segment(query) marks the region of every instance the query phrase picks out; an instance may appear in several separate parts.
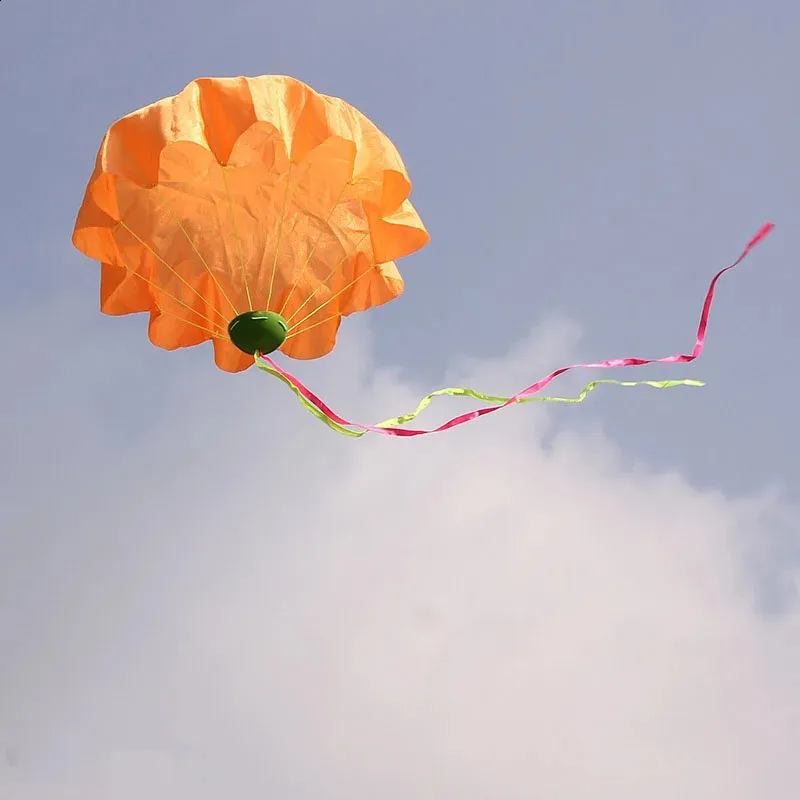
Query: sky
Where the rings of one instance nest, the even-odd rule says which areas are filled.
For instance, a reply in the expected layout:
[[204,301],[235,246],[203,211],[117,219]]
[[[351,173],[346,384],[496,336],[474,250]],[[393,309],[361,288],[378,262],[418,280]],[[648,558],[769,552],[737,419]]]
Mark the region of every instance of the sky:
[[[794,744],[800,734],[800,436],[794,422],[799,380],[790,365],[800,239],[800,119],[794,102],[800,10],[792,3],[614,1],[547,4],[430,2],[254,3],[7,0],[0,7],[0,144],[7,155],[3,172],[0,424],[0,799],[5,800],[274,798],[278,800],[441,800],[794,799],[800,775]],[[357,106],[394,140],[409,170],[415,204],[432,236],[430,246],[399,263],[407,284],[403,298],[344,323],[334,354],[295,370],[341,413],[370,423],[409,409],[428,390],[457,383],[492,393],[513,392],[562,364],[631,355],[657,357],[690,350],[707,283],[767,220],[778,227],[719,287],[704,355],[694,364],[619,371],[618,379],[696,377],[708,385],[663,391],[601,387],[581,406],[519,406],[439,436],[407,440],[338,437],[303,410],[283,385],[254,370],[236,377],[215,370],[208,346],[168,354],[148,344],[145,318],[104,318],[98,311],[98,267],[71,248],[72,227],[102,134],[118,117],[179,90],[197,76],[289,74]],[[432,425],[466,406],[444,399],[421,420]],[[553,383],[553,393],[572,394],[596,372]]]

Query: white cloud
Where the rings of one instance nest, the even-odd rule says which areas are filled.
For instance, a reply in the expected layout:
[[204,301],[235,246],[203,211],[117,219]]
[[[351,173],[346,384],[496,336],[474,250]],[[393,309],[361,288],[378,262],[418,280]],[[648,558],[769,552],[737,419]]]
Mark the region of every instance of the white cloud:
[[[409,441],[338,438],[301,412],[281,386],[264,376],[225,377],[213,371],[209,355],[149,354],[115,368],[102,347],[81,347],[75,332],[69,371],[27,375],[27,384],[41,389],[27,410],[18,405],[5,434],[20,454],[8,476],[0,586],[2,636],[0,734],[8,743],[7,764],[0,763],[0,796],[18,800],[106,800],[196,798],[508,800],[673,800],[677,797],[790,800],[800,780],[794,744],[800,734],[800,617],[794,604],[768,618],[757,610],[752,562],[768,569],[775,515],[796,532],[798,515],[770,495],[739,499],[696,490],[679,476],[636,467],[602,433],[578,436],[551,426],[564,409],[518,408],[441,436]],[[378,369],[350,334],[335,357],[302,371],[321,392],[358,418],[379,419],[411,406],[422,389]],[[573,354],[575,330],[553,326],[502,361],[461,367],[472,384],[510,390]],[[21,436],[21,421],[48,413],[46,424]],[[144,350],[140,322],[130,330],[130,354]],[[88,362],[106,357],[107,372]],[[34,486],[35,465],[45,482]]]

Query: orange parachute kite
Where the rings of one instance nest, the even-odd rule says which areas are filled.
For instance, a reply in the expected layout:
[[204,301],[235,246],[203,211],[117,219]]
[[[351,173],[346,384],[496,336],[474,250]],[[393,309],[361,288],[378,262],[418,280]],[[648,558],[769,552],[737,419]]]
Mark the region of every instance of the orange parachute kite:
[[[115,122],[104,136],[76,223],[72,243],[87,256],[101,262],[100,309],[111,316],[148,311],[150,341],[168,351],[212,341],[216,365],[227,372],[239,372],[254,364],[285,381],[312,412],[337,431],[358,437],[368,430],[407,437],[431,431],[403,429],[437,394],[463,395],[498,404],[462,415],[435,430],[442,430],[514,403],[535,400],[581,401],[596,381],[574,399],[532,397],[566,367],[510,398],[497,398],[466,389],[443,389],[426,397],[415,412],[374,426],[353,423],[336,415],[320,399],[267,356],[277,350],[294,359],[317,359],[333,350],[342,317],[386,303],[403,293],[403,281],[393,261],[421,249],[430,237],[408,198],[412,187],[403,162],[391,141],[361,113],[340,99],[321,95],[297,80],[282,75],[253,78],[196,79],[177,95],[154,103]],[[621,359],[584,366],[605,367],[650,363],[643,359]],[[702,337],[692,355],[657,360],[670,362],[693,360],[702,350]],[[697,381],[645,382],[660,387]],[[765,226],[748,249],[772,227]],[[709,307],[717,274],[706,300]]]
[[315,359],[332,351],[342,317],[389,301],[403,292],[403,282],[393,261],[424,246],[430,238],[408,198],[412,186],[396,148],[367,118],[341,100],[320,95],[292,78],[270,76],[251,79],[199,79],[179,93],[117,121],[105,135],[76,225],[73,242],[84,254],[101,262],[101,311],[113,315],[150,312],[150,341],[168,351],[212,340],[217,366],[235,373],[253,365],[253,354],[278,349],[296,359]]

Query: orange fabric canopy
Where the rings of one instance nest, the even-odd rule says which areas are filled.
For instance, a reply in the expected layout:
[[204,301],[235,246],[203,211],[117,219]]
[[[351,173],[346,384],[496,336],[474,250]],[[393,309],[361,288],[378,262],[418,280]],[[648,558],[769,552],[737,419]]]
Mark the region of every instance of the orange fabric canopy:
[[332,351],[342,317],[389,301],[403,293],[403,281],[393,261],[420,249],[430,238],[408,197],[412,188],[404,165],[392,142],[361,113],[340,99],[328,97],[289,77],[267,76],[255,78],[197,79],[180,92],[116,121],[105,135],[75,225],[73,243],[82,253],[101,262],[101,311],[111,315],[150,312],[149,340],[168,351],[213,340],[215,360],[220,369],[236,373],[252,365],[254,360],[231,344],[226,325],[238,314],[252,310],[276,311],[288,321],[289,334],[280,350],[295,359],[315,359]]

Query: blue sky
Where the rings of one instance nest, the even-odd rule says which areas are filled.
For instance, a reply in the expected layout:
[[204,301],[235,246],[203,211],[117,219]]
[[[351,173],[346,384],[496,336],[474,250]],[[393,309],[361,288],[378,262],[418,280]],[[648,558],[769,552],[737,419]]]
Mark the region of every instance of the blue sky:
[[[0,783],[14,800],[237,794],[280,798],[452,797],[665,798],[788,798],[800,778],[789,744],[800,730],[798,576],[800,474],[791,353],[800,242],[800,119],[794,102],[800,10],[787,2],[427,3],[209,3],[5,2],[0,6],[0,141],[4,153],[2,336],[7,387],[0,399],[0,750]],[[582,407],[517,408],[447,435],[416,442],[340,441],[299,408],[278,383],[256,373],[234,378],[215,371],[208,348],[168,354],[148,345],[145,319],[102,318],[97,309],[97,268],[70,247],[72,225],[102,134],[117,117],[180,89],[196,76],[290,74],[358,106],[395,141],[406,163],[432,244],[399,264],[408,286],[402,299],[345,324],[336,354],[297,371],[343,413],[372,422],[405,410],[424,392],[459,380],[491,393],[513,391],[565,362],[690,351],[707,282],[766,220],[778,228],[719,288],[705,355],[693,365],[625,371],[619,377],[696,377],[709,382],[703,389],[597,391]],[[568,393],[582,386],[582,375],[552,387]]]

